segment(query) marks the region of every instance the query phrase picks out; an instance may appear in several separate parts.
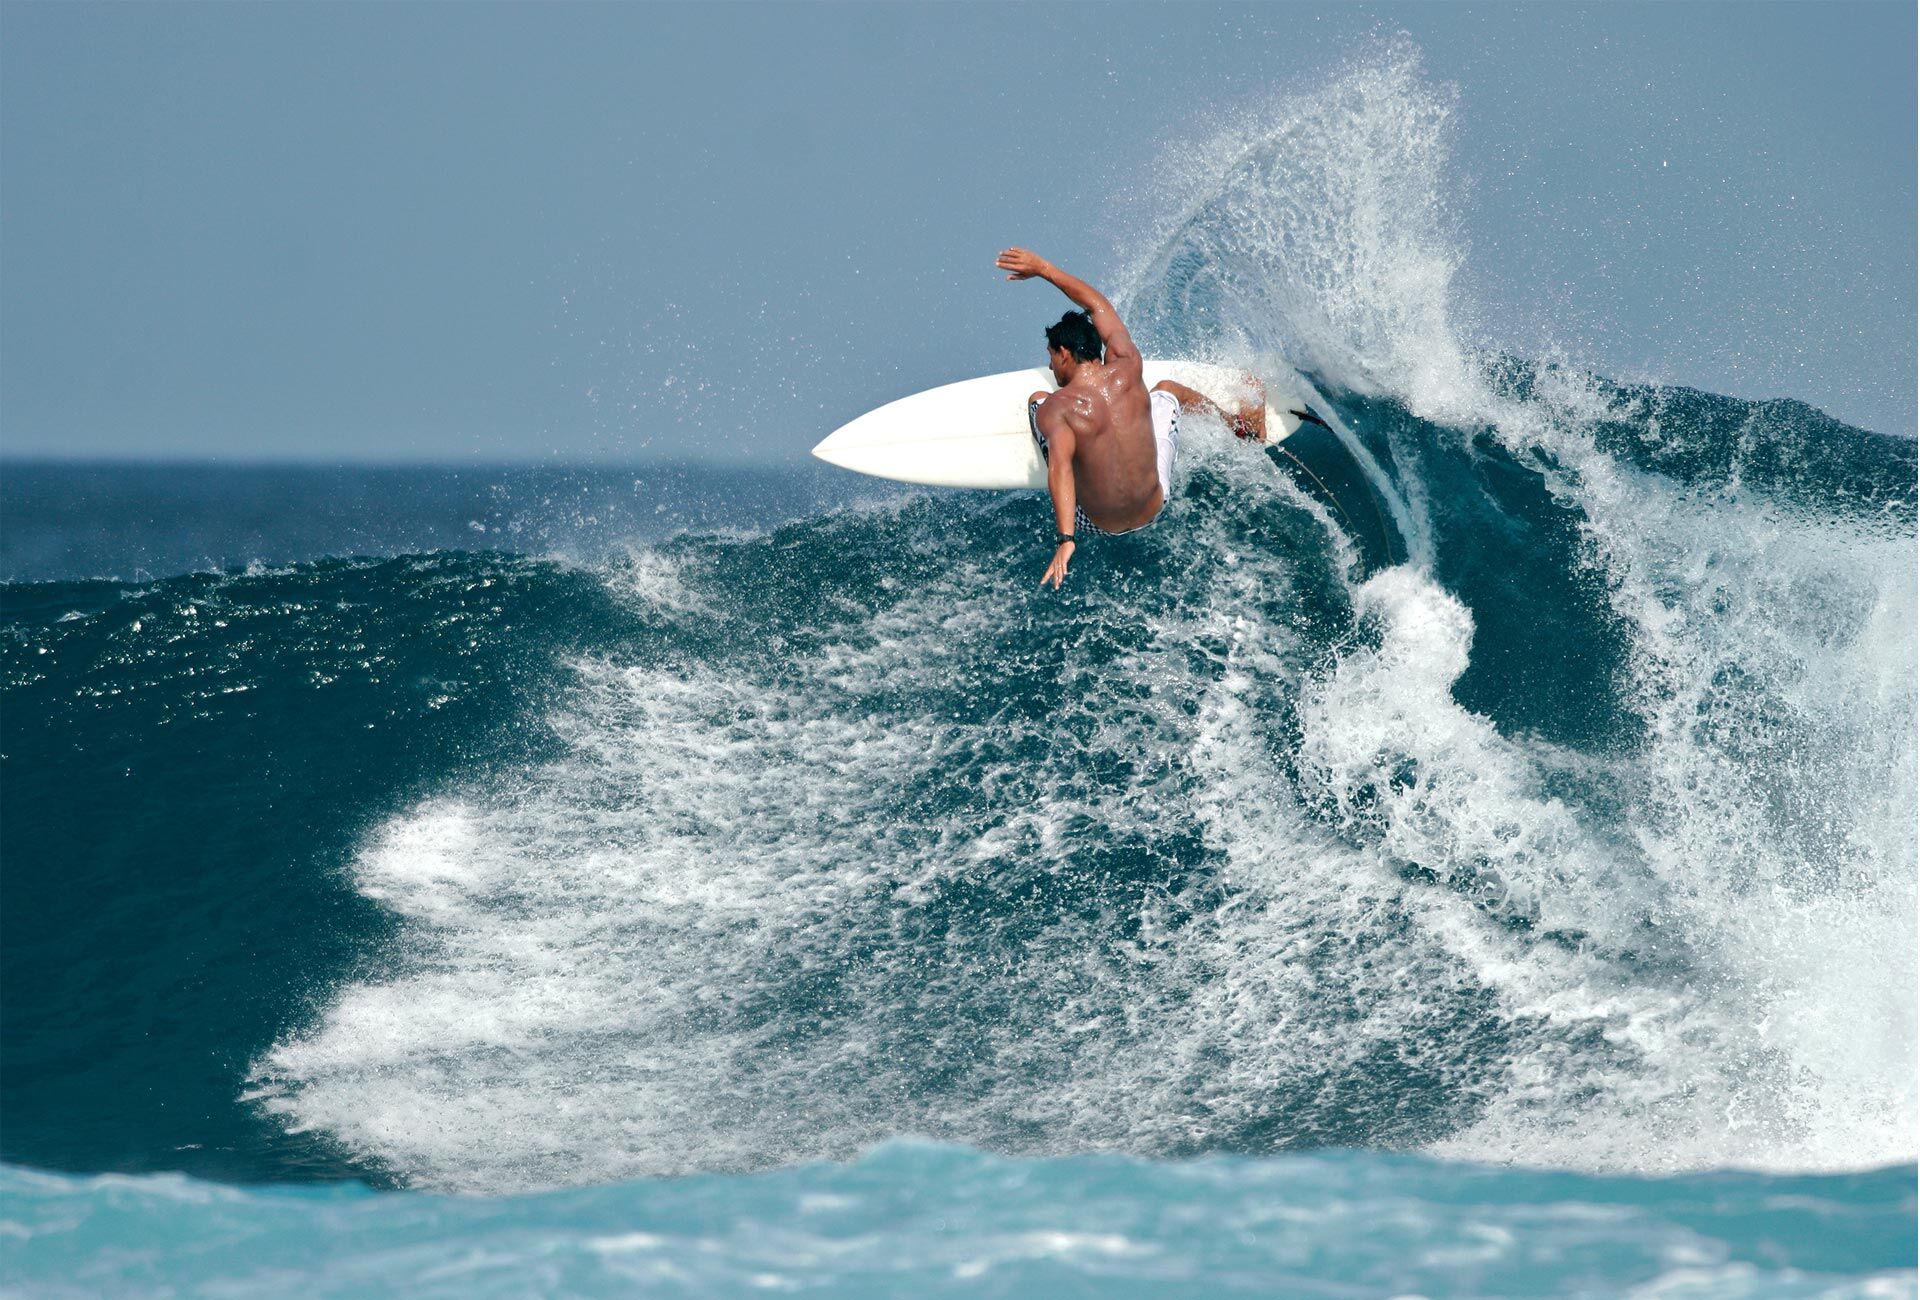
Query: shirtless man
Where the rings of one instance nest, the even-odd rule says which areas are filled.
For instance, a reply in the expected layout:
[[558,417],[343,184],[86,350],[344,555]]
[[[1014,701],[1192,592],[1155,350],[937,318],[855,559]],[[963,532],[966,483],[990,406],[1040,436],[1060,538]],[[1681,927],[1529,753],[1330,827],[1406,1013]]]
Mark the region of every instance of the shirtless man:
[[1259,437],[1260,415],[1230,417],[1197,391],[1169,380],[1145,387],[1141,357],[1111,303],[1095,289],[1025,249],[1008,248],[995,260],[1011,281],[1039,277],[1059,288],[1081,311],[1068,313],[1046,331],[1049,365],[1059,390],[1033,392],[1028,401],[1030,428],[1048,466],[1048,487],[1054,507],[1057,546],[1040,584],[1060,587],[1075,549],[1075,532],[1124,533],[1145,527],[1156,519],[1170,493],[1181,409],[1207,411],[1242,436]]

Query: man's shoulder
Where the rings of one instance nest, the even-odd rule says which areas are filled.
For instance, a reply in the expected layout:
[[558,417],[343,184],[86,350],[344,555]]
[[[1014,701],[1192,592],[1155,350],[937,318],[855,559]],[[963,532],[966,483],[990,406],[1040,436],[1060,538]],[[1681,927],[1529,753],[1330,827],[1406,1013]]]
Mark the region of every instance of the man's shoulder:
[[1131,362],[1123,361],[1106,366],[1101,385],[1110,405],[1144,405],[1147,388],[1141,366],[1137,358],[1132,358]]

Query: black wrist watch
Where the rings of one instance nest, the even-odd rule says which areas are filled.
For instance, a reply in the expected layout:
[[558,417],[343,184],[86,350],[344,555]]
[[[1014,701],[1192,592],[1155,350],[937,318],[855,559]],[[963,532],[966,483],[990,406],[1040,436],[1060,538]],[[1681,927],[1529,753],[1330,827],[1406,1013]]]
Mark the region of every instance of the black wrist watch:
[[1072,534],[1056,533],[1056,539],[1057,543],[1077,543],[1076,537]]

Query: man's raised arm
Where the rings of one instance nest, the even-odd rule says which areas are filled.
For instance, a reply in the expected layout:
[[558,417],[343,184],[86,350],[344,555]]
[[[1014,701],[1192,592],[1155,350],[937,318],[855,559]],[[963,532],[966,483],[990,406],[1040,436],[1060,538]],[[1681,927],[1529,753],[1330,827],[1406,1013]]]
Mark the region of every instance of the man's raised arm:
[[1008,248],[997,257],[996,266],[1009,272],[1008,279],[1015,280],[1037,277],[1045,279],[1059,289],[1075,304],[1088,312],[1106,350],[1108,364],[1129,360],[1138,360],[1138,353],[1128,332],[1111,303],[1088,283],[1066,273],[1032,252],[1019,248]]

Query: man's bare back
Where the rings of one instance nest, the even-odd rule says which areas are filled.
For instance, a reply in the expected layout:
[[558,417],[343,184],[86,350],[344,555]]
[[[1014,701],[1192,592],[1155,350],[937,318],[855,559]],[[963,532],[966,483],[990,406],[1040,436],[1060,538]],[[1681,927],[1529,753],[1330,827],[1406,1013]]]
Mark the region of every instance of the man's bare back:
[[[1076,515],[1104,532],[1125,532],[1151,523],[1165,503],[1165,486],[1140,354],[1111,303],[1095,289],[1027,250],[1009,247],[995,260],[1011,281],[1039,277],[1055,285],[1086,314],[1070,313],[1048,331],[1048,359],[1058,390],[1036,392],[1028,399],[1034,426],[1046,449],[1049,491],[1054,504],[1057,547],[1042,581],[1059,588],[1075,545]],[[1181,385],[1164,382],[1154,388],[1167,391],[1182,406],[1200,406],[1226,418],[1211,402]]]

